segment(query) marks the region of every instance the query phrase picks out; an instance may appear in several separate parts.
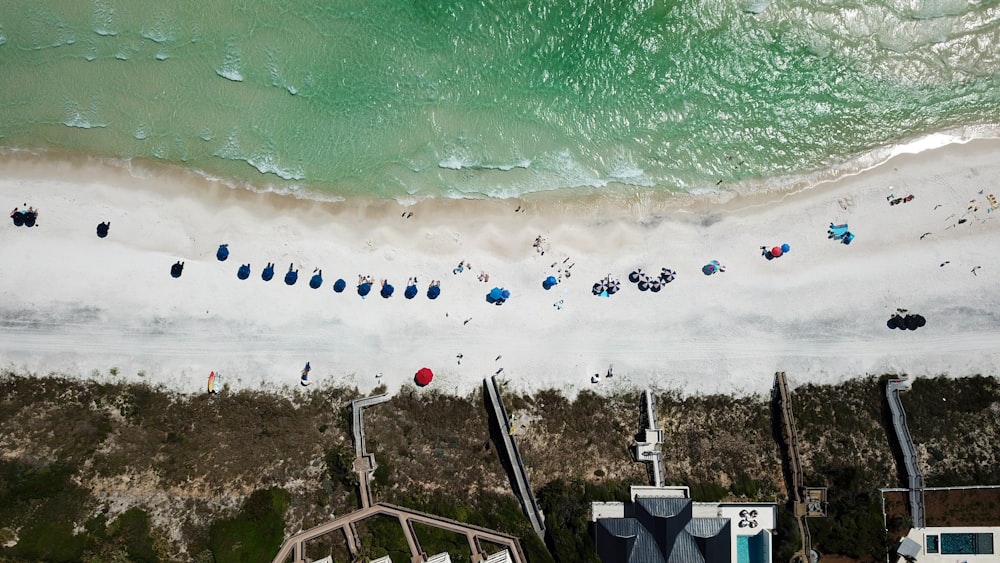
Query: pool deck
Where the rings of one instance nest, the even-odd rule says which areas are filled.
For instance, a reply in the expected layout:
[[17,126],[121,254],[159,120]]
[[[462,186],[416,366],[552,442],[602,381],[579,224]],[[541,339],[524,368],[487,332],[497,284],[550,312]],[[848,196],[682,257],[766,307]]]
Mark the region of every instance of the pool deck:
[[[920,551],[916,559],[919,563],[954,563],[955,561],[984,562],[988,561],[993,562],[1000,560],[997,553],[997,540],[1000,536],[1000,526],[993,527],[941,527],[913,528],[906,537],[920,545]],[[984,554],[926,553],[926,537],[934,535],[939,536],[943,534],[962,534],[965,533],[992,533],[994,541],[994,553]],[[941,544],[939,539],[939,550]]]

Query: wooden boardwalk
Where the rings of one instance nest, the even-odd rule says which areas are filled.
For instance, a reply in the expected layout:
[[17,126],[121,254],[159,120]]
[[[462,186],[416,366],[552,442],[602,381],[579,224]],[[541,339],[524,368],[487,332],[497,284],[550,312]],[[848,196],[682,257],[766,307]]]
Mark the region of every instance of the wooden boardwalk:
[[788,389],[786,376],[784,372],[776,372],[775,377],[775,400],[777,400],[782,420],[782,433],[786,448],[786,458],[788,462],[791,475],[791,493],[793,501],[794,511],[802,542],[802,551],[795,553],[795,559],[802,561],[810,561],[811,548],[811,538],[806,520],[807,516],[807,505],[804,496],[804,477],[799,454],[797,433],[795,426],[790,393]]

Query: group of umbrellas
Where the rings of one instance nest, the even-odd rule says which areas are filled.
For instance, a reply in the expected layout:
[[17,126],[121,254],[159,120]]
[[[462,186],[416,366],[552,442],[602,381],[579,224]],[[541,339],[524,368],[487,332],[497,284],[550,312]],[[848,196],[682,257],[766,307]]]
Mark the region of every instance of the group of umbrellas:
[[592,290],[593,295],[598,296],[609,297],[619,291],[621,286],[620,284],[620,280],[614,279],[609,274],[607,277],[599,281],[593,285]]
[[510,291],[504,288],[494,287],[489,292],[486,297],[486,302],[497,305],[502,305],[511,295]]
[[36,223],[38,213],[32,206],[24,209],[16,208],[10,213],[10,216],[14,225],[19,227],[21,226],[34,227]]
[[725,272],[725,267],[720,264],[718,260],[711,260],[709,263],[702,267],[702,271],[706,276],[714,274],[717,272]]
[[676,272],[663,266],[660,273],[657,277],[653,278],[643,272],[641,268],[638,268],[629,275],[629,281],[637,284],[639,291],[647,291],[658,292],[667,284],[673,281],[676,276]]
[[915,330],[926,325],[926,320],[924,317],[918,314],[903,314],[907,312],[903,310],[894,314],[887,323],[888,328],[892,329],[909,330]]
[[769,249],[765,247],[762,247],[762,253],[766,259],[771,260],[782,256],[790,251],[790,245],[786,243],[779,246],[774,246]]
[[[370,293],[373,283],[372,277],[360,277],[357,288],[358,296],[365,297]],[[284,277],[285,284],[290,286],[296,284],[298,280],[298,270],[294,268],[294,263],[290,263],[289,268]],[[308,284],[313,289],[319,289],[323,283],[322,270],[316,267]],[[405,290],[404,295],[406,299],[413,299],[418,293],[416,278],[411,278]],[[440,281],[432,281],[427,290],[427,298],[434,300],[441,294]],[[383,281],[380,292],[381,297],[388,299],[394,294],[395,287],[387,281]],[[249,278],[251,273],[250,263],[241,264],[237,272],[238,279],[245,280]],[[222,244],[217,248],[216,257],[218,261],[226,261],[229,256],[228,244]],[[266,267],[262,270],[261,277],[264,281],[270,281],[274,276],[274,264],[269,262]],[[347,286],[345,280],[337,279],[333,285],[333,290],[338,293],[344,292]],[[183,262],[176,262],[171,269],[172,277],[179,278],[183,269]],[[505,300],[509,296],[509,292],[503,291],[508,295],[501,297]]]

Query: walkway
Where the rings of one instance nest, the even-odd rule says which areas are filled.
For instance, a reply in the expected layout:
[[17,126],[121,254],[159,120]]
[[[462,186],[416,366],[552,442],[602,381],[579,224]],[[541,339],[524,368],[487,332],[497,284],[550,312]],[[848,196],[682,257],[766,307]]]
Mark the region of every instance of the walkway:
[[643,408],[642,412],[645,426],[642,441],[636,441],[634,451],[636,461],[646,463],[652,486],[660,488],[663,484],[662,448],[663,432],[659,427],[655,412],[655,398],[648,389],[643,392],[642,398]]
[[893,379],[886,382],[886,397],[892,416],[893,425],[896,437],[901,449],[908,480],[910,512],[914,528],[925,528],[924,500],[923,495],[924,488],[922,476],[917,461],[916,454],[906,422],[906,419],[898,392],[909,389],[906,381],[899,379]]
[[[482,553],[480,542],[484,541],[505,547],[514,563],[526,563],[517,538],[487,529],[397,506],[383,503],[378,503],[335,519],[327,523],[299,533],[285,540],[272,563],[285,563],[291,555],[293,563],[304,563],[305,543],[324,535],[342,530],[349,542],[357,547],[358,538],[355,524],[362,520],[380,515],[398,518],[410,550],[412,563],[420,563],[426,560],[427,554],[422,551],[413,529],[413,524],[418,523],[442,529],[465,536],[469,544],[472,563],[484,562],[486,555]],[[356,555],[357,551],[351,550]]]
[[776,372],[775,377],[775,398],[778,402],[782,420],[782,435],[787,448],[786,457],[788,461],[792,481],[790,492],[793,498],[794,511],[803,546],[801,552],[796,553],[795,558],[801,561],[809,561],[812,550],[808,525],[806,521],[807,516],[806,503],[803,496],[804,486],[804,477],[799,455],[797,433],[795,426],[790,393],[788,389],[786,376],[784,372]]
[[363,423],[363,409],[390,401],[390,397],[387,393],[379,395],[353,400],[350,406],[352,413],[352,429],[356,456],[353,465],[353,469],[358,475],[360,504],[363,509],[373,505],[373,500],[370,488],[370,481],[377,466],[373,455],[366,453],[365,438]]
[[484,380],[484,385],[489,406],[489,413],[492,419],[497,422],[509,466],[512,482],[523,509],[536,533],[544,541],[545,533],[544,516],[538,506],[532,490],[528,482],[528,477],[519,452],[511,434],[508,414],[503,404],[495,376]]

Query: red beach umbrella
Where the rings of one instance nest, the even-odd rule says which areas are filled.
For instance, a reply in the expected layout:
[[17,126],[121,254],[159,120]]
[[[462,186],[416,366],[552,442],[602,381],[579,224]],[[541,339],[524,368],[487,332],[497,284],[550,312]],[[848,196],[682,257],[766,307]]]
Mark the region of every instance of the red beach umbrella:
[[428,368],[424,367],[416,372],[415,379],[416,383],[421,386],[425,386],[429,384],[433,378],[433,372]]
[[772,248],[770,252],[773,257],[779,257],[783,254],[783,250],[780,246],[776,246]]

